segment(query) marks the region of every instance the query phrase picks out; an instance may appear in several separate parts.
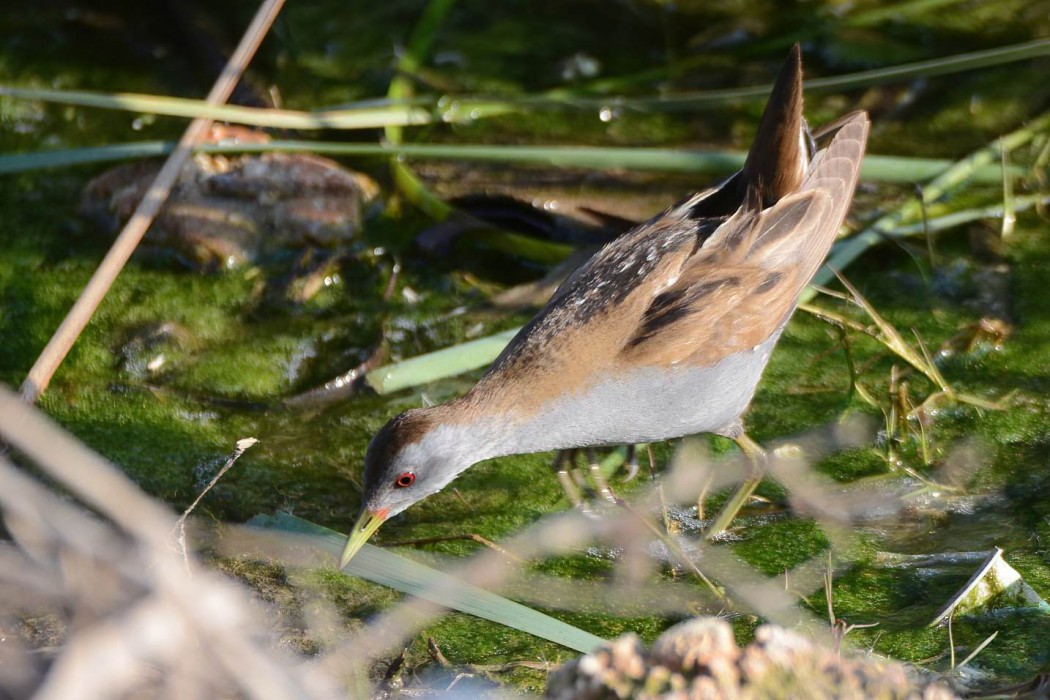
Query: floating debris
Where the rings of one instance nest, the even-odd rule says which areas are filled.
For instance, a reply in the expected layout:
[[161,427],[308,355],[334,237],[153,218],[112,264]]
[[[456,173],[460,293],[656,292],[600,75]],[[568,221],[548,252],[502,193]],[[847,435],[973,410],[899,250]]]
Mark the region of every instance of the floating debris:
[[[170,197],[152,225],[145,244],[171,254],[192,268],[212,270],[234,268],[258,262],[263,253],[276,249],[315,246],[334,249],[356,239],[363,220],[379,199],[379,185],[363,174],[346,169],[332,160],[310,154],[277,152],[232,157],[199,153],[186,165]],[[90,181],[83,192],[78,212],[105,230],[116,232],[131,215],[161,167],[160,161],[146,160],[115,166]],[[211,133],[212,141],[222,141],[221,134]],[[254,140],[267,140],[264,133]]]
[[969,612],[989,606],[993,603],[998,607],[1005,607],[1019,609],[1034,608],[1050,614],[1050,606],[1038,594],[1035,590],[1024,581],[1020,574],[1002,558],[1003,549],[996,547],[966,584],[939,611],[929,626],[934,626],[946,623],[951,615]]

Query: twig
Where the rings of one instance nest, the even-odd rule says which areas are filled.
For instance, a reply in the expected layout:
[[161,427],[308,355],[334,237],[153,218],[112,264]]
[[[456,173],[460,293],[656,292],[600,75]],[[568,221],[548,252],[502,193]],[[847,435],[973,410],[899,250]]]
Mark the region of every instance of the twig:
[[[169,548],[174,519],[165,508],[141,492],[124,474],[0,386],[0,434],[56,482],[108,520],[90,516],[66,498],[58,498],[24,472],[0,458],[0,505],[9,524],[12,513],[29,526],[28,553],[45,544],[47,555],[34,554],[33,559],[52,567],[53,590],[65,591],[67,616],[96,597],[95,610],[114,610],[80,625],[49,667],[45,683],[33,696],[41,698],[125,696],[122,685],[139,688],[147,669],[170,688],[188,659],[197,664],[173,697],[187,697],[185,691],[217,683],[234,686],[232,694],[256,698],[302,698],[317,695],[306,690],[306,676],[283,667],[268,650],[245,593],[208,571],[190,580]],[[189,695],[211,697],[217,693],[200,691]]]
[[956,189],[973,178],[979,169],[1001,159],[1001,152],[1016,149],[1033,139],[1038,134],[1050,127],[1050,113],[1044,113],[1012,133],[1003,136],[960,160],[924,186],[922,200],[910,199],[898,208],[882,216],[859,233],[841,242],[801,296],[802,301],[809,301],[814,295],[813,285],[822,285],[833,279],[836,270],[841,270],[870,247],[883,241],[886,236],[894,236],[897,228],[904,222],[918,217],[922,204],[936,201],[947,193]]
[[434,638],[428,635],[427,640],[428,649],[433,659],[442,667],[451,667],[452,665],[443,654]]
[[[22,400],[33,404],[46,389],[53,375],[89,321],[169,195],[183,166],[192,154],[194,144],[200,141],[213,122],[210,118],[196,118],[190,124],[132,215],[83,291],[30,370],[20,389]],[[226,102],[284,3],[284,0],[265,0],[253,19],[240,43],[207,96],[207,102],[212,105]]]
[[322,386],[309,389],[281,401],[281,405],[288,408],[301,408],[322,409],[334,404],[348,400],[356,396],[366,387],[369,373],[380,365],[387,357],[387,345],[383,331],[370,355],[356,367],[347,372],[325,382]]
[[878,626],[879,622],[862,624],[850,624],[836,616],[834,609],[833,596],[833,580],[834,570],[831,550],[828,549],[828,565],[823,577],[829,622],[834,640],[835,653],[841,655],[842,643],[846,636],[855,629],[864,629]]
[[727,595],[713,583],[699,568],[688,554],[674,540],[672,536],[663,532],[624,500],[618,498],[616,504],[640,522],[658,538],[668,548],[669,552],[674,554],[720,601],[727,602]]
[[473,541],[495,551],[520,564],[526,563],[524,559],[513,554],[494,542],[476,533],[461,534],[440,536],[377,543],[377,546],[387,547],[416,546],[452,541],[465,540]]
[[954,644],[952,624],[955,611],[954,607],[950,612],[948,617],[947,624],[950,658],[950,671],[954,673],[956,666],[955,648]]
[[1002,168],[1004,168],[1003,177],[1003,212],[1002,223],[1000,231],[1000,238],[1004,239],[1008,237],[1013,233],[1016,222],[1016,212],[1014,191],[1012,174],[1004,170],[1010,166],[1009,150],[1002,148],[1001,153]]
[[407,646],[392,660],[388,667],[380,684],[380,689],[387,692],[392,691],[396,691],[402,684],[401,675],[403,671],[408,651]]
[[[556,667],[554,663],[543,661],[538,662],[532,661],[512,661],[498,664],[467,664],[460,666],[472,673],[502,673],[518,668],[527,668],[537,670],[549,671]],[[440,649],[437,642],[432,636],[427,636],[427,646],[432,658],[436,663],[445,668],[452,668],[457,666],[448,660]]]
[[952,669],[954,673],[965,666],[970,662],[988,646],[998,636],[998,631],[995,631],[975,648],[966,658]]
[[188,517],[204,497],[233,466],[246,450],[253,446],[259,441],[255,438],[250,437],[238,440],[234,452],[230,455],[225,464],[197,496],[178,519],[173,529],[178,532],[177,539],[178,549],[189,572],[188,550],[186,540],[185,524]]

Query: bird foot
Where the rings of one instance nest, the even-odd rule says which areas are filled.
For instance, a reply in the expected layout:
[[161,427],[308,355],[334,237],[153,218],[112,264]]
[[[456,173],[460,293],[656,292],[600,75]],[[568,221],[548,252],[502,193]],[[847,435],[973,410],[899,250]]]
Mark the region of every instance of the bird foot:
[[617,497],[603,473],[595,452],[589,449],[585,450],[587,457],[587,467],[585,471],[577,466],[577,458],[581,449],[559,450],[552,464],[566,497],[572,505],[583,513],[592,514],[598,509],[598,503],[613,504],[617,503]]
[[756,443],[743,433],[734,439],[751,463],[751,474],[746,477],[715,518],[705,534],[705,538],[710,541],[719,539],[739,512],[750,499],[755,490],[762,481],[767,459],[765,451]]

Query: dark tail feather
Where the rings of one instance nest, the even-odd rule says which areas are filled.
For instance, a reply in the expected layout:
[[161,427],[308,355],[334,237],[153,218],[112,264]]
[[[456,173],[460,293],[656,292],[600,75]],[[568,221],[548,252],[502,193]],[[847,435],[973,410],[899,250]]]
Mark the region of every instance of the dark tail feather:
[[783,197],[798,189],[804,176],[802,147],[800,135],[803,124],[803,112],[802,67],[800,46],[796,43],[792,48],[770,95],[754,141],[740,175],[739,186],[745,191],[754,187],[759,193],[764,207],[769,207]]

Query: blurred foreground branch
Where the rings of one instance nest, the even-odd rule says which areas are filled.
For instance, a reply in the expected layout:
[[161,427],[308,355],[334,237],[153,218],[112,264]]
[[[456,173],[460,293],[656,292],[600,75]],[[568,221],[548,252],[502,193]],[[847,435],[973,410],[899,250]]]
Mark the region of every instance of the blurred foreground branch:
[[[293,667],[292,660],[275,652],[265,624],[244,590],[212,573],[194,568],[187,570],[171,539],[176,520],[168,510],[142,493],[123,474],[5,388],[0,388],[0,437],[14,448],[17,461],[31,459],[42,473],[96,512],[91,512],[57,493],[6,458],[0,458],[0,508],[9,541],[0,541],[0,651],[0,696],[45,698],[112,698],[144,693],[150,696],[209,697],[233,693],[246,697],[271,699],[337,696],[335,683],[307,667]],[[27,618],[44,620],[51,637],[29,644],[19,629]]]

